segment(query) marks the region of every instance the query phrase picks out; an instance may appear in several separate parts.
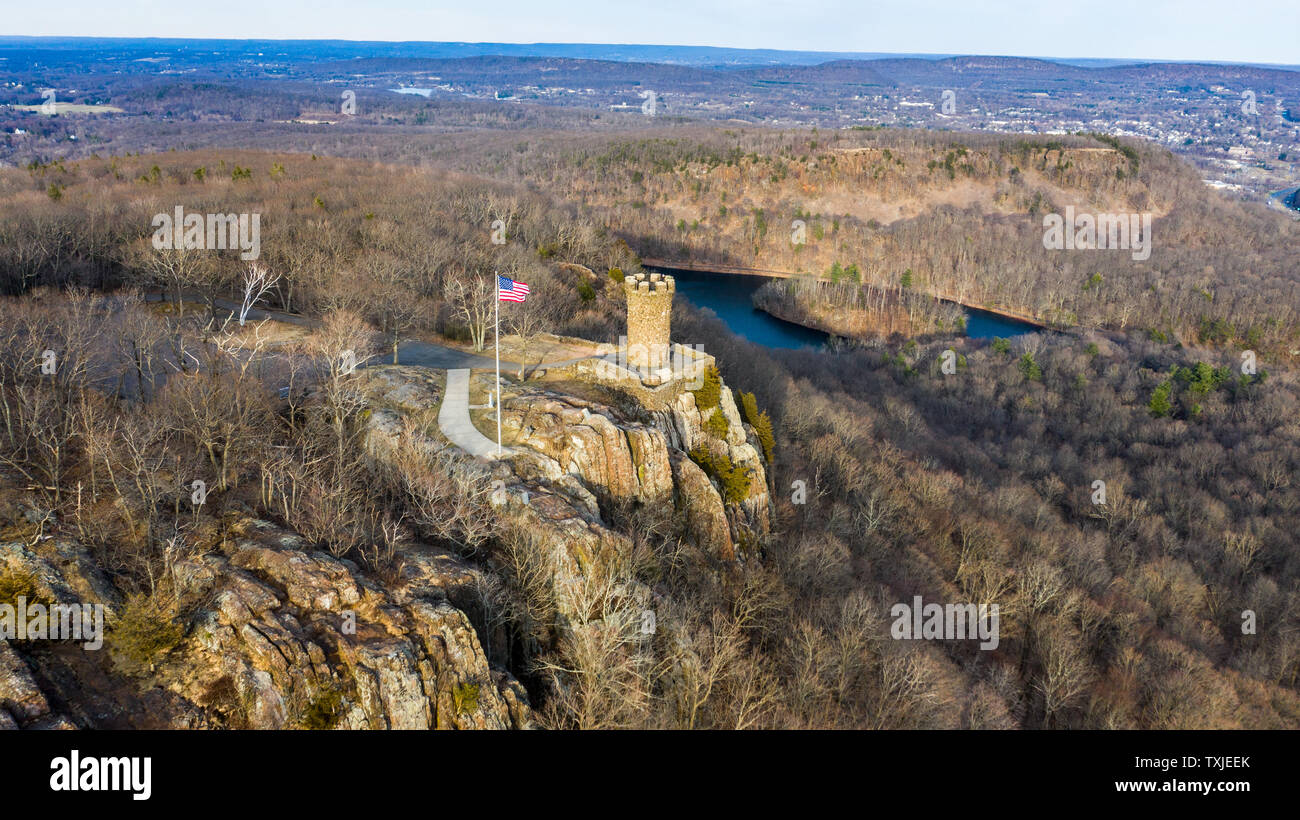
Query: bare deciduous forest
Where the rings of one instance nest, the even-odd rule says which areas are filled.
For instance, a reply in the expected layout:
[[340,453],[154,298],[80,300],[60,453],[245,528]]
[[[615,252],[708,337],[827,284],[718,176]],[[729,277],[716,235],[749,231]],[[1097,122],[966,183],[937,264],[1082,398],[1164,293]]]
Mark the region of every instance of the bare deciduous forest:
[[[373,611],[430,603],[398,599],[435,560],[482,669],[450,684],[451,661],[436,676],[451,704],[425,723],[469,727],[496,697],[512,725],[558,728],[1186,729],[1300,727],[1300,349],[1295,219],[1209,190],[1196,170],[1162,147],[1098,134],[1030,136],[872,128],[790,130],[669,120],[650,127],[624,112],[385,98],[358,123],[308,132],[287,119],[334,116],[307,81],[248,102],[239,84],[117,82],[134,120],[115,122],[102,155],[89,145],[0,173],[0,533],[13,547],[0,564],[0,602],[56,588],[24,567],[53,540],[113,610],[108,660],[76,658],[51,645],[22,644],[58,706],[77,706],[60,676],[93,678],[117,713],[147,714],[145,693],[210,636],[204,572],[246,556],[251,521],[268,522],[355,583]],[[438,430],[445,374],[404,364],[398,348],[410,339],[489,358],[497,271],[531,287],[503,324],[514,344],[617,343],[627,326],[623,279],[645,263],[789,272],[758,293],[760,307],[838,336],[825,351],[776,351],[742,340],[716,318],[678,298],[672,313],[672,341],[703,346],[716,364],[700,387],[657,396],[583,382],[580,369],[512,367],[509,428],[522,451],[554,425],[554,448],[600,427],[582,466],[492,466],[456,453]],[[224,677],[168,714],[208,727],[334,727],[364,694],[313,670],[309,701],[271,719]],[[891,606],[914,597],[1000,606],[999,646],[891,638]],[[1045,249],[1043,217],[1065,211],[1152,215],[1151,252]],[[261,255],[155,247],[154,217],[156,214],[260,214]],[[965,338],[961,304],[1000,310],[1043,326],[1011,341]],[[648,484],[648,467],[665,479],[667,503],[610,488]],[[498,493],[525,487],[540,499],[503,513]],[[660,463],[636,462],[657,435],[667,440]],[[731,460],[745,447],[761,454],[761,470]],[[488,400],[481,382],[470,383],[474,411]],[[560,531],[579,559],[545,541]],[[241,583],[271,573],[240,564]],[[641,628],[652,601],[659,632]]]

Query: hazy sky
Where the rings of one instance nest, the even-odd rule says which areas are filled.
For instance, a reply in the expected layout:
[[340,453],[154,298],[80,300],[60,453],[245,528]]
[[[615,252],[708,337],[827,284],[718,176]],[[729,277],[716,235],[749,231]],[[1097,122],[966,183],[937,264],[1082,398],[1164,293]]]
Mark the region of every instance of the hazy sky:
[[811,50],[1219,60],[1300,64],[1300,0],[905,0],[642,0],[633,3],[614,0],[476,0],[467,3],[436,0],[217,0],[190,2],[147,0],[60,0],[52,4],[7,1],[0,33],[24,35],[154,36],[237,38],[672,44]]

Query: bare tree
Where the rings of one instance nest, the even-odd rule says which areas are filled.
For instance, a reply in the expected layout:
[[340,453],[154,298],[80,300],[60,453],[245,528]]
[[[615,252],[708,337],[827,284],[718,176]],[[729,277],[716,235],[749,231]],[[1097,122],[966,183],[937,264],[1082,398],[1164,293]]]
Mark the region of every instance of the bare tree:
[[468,326],[475,351],[483,351],[485,344],[486,330],[494,315],[496,294],[495,280],[492,276],[481,274],[469,276],[464,275],[447,280],[444,290],[445,296]]
[[271,273],[267,266],[259,262],[251,262],[245,270],[242,276],[242,296],[238,314],[239,325],[243,326],[250,311],[260,300],[276,286],[281,276],[277,273]]
[[[129,369],[134,375],[137,398],[142,402],[148,402],[152,397],[158,372],[157,358],[159,349],[168,336],[169,331],[165,322],[146,306],[142,292],[138,289],[131,289],[120,296],[120,318],[117,327],[116,339],[120,350],[127,360]],[[123,371],[123,385],[119,389],[119,394],[127,394],[126,375]]]
[[520,343],[519,354],[520,358],[518,375],[521,380],[525,378],[525,372],[528,365],[528,354],[530,349],[546,329],[552,326],[552,319],[543,308],[544,302],[537,302],[538,307],[529,308],[530,302],[512,306],[520,310],[512,310],[508,323],[509,331],[518,338]]
[[171,297],[177,317],[183,317],[185,288],[192,285],[198,277],[198,271],[207,262],[202,257],[203,251],[170,248],[156,249],[145,243],[137,246],[129,256],[129,263],[142,268],[148,281],[162,288]]

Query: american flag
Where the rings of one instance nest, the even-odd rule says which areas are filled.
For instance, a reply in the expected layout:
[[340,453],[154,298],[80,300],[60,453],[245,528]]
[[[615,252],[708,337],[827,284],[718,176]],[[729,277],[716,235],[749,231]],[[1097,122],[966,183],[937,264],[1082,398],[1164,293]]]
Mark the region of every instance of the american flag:
[[501,301],[524,302],[529,291],[529,287],[525,284],[521,282],[517,282],[507,277],[498,275],[498,286],[499,298]]

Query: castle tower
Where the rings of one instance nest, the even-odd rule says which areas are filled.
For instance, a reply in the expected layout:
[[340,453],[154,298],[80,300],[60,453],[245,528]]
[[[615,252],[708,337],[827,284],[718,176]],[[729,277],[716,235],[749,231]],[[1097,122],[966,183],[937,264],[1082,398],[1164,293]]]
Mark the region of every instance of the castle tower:
[[672,300],[675,290],[675,278],[657,273],[640,273],[624,278],[624,290],[627,301],[627,326],[628,364],[635,368],[654,370],[670,367],[670,323]]

